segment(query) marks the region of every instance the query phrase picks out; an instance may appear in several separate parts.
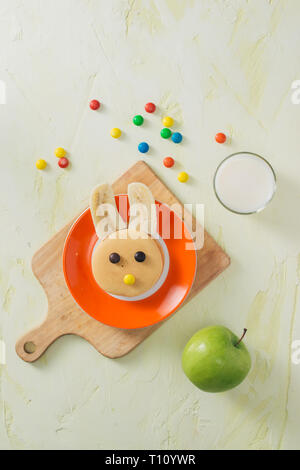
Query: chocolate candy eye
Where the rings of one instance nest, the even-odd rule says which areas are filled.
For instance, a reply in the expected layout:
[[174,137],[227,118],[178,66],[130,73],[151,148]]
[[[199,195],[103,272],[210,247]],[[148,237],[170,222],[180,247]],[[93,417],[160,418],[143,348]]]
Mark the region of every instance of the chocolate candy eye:
[[145,261],[146,257],[145,253],[140,251],[136,253],[135,256],[135,260],[140,263]]
[[109,257],[109,261],[113,264],[117,264],[119,263],[121,259],[119,254],[117,253],[111,253]]

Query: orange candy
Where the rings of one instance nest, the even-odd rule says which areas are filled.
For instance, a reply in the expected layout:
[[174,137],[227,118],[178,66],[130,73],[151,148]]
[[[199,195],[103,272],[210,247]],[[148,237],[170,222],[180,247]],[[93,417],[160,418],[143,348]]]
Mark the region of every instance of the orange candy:
[[223,133],[218,133],[217,135],[216,133],[215,139],[217,143],[222,144],[226,142],[227,138],[225,134]]
[[174,166],[175,162],[173,158],[171,157],[166,157],[163,162],[165,167],[168,168],[172,168]]

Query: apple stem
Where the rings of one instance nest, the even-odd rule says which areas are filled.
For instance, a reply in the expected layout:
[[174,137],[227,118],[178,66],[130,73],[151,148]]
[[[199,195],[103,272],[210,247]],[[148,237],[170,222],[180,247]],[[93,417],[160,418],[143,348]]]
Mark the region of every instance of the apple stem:
[[245,328],[242,336],[236,345],[236,347],[241,343],[245,336],[248,330],[246,329]]

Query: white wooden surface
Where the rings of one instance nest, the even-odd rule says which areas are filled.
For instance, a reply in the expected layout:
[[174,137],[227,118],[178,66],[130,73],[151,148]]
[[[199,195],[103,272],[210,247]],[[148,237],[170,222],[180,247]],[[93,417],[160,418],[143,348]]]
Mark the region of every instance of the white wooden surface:
[[[300,367],[291,363],[291,344],[300,338],[299,299],[300,256],[299,185],[300,164],[299,153],[300,106],[291,103],[291,83],[300,77],[299,21],[300,5],[298,0],[128,0],[25,0],[0,0],[0,79],[6,83],[7,103],[0,106],[0,140],[1,156],[0,179],[0,339],[6,342],[7,366],[0,366],[0,449],[85,448],[155,449],[256,449],[299,448],[299,407]],[[138,159],[137,144],[142,140],[148,140],[152,148],[146,160],[184,203],[205,203],[206,227],[232,257],[232,266],[219,278],[128,357],[115,361],[101,357],[91,346],[77,338],[69,337],[59,340],[35,366],[27,365],[17,358],[14,349],[16,339],[43,319],[47,310],[46,299],[30,268],[32,254],[71,217],[84,207],[91,187],[100,181],[112,180]],[[238,333],[246,326],[250,329],[246,341],[253,356],[253,370],[244,384],[234,391],[220,395],[204,395],[188,382],[181,371],[180,356],[185,343],[197,329],[210,324],[224,324]],[[278,175],[279,185],[275,200],[265,212],[249,217],[232,215],[218,204],[212,190],[212,177],[217,164],[228,154],[240,150],[255,151],[269,159]],[[161,126],[159,113],[171,114],[186,137],[181,147],[162,140],[159,135]],[[131,124],[132,115],[142,112],[146,101],[156,101],[160,109],[158,114],[147,117],[146,125],[139,130]],[[59,170],[53,151],[58,145],[69,149],[72,166],[66,171]],[[166,170],[160,162],[165,155],[173,155],[179,163],[175,170]],[[224,130],[233,141],[221,147],[214,142],[214,133]],[[188,185],[179,185],[175,177],[181,168],[193,175]],[[100,113],[92,113],[87,105],[91,98],[99,98],[104,104]],[[120,127],[125,133],[121,140],[115,141],[109,137],[110,127]],[[36,171],[35,160],[39,158],[48,159],[49,167],[43,174]]]

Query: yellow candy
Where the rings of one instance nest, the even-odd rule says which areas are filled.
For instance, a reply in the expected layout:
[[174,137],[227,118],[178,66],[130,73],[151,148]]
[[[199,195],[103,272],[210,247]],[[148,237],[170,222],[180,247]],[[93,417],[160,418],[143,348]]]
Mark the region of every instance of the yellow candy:
[[66,150],[60,147],[56,149],[55,152],[56,157],[60,159],[60,158],[64,158],[65,157],[67,152],[66,151]]
[[134,275],[129,274],[125,276],[123,280],[125,284],[130,286],[135,284],[136,280]]
[[166,117],[164,117],[163,121],[163,125],[168,128],[172,127],[174,124],[174,119],[168,116]]
[[37,160],[36,164],[36,168],[39,170],[44,170],[47,166],[47,162],[45,160],[41,159]]
[[179,182],[184,183],[186,183],[189,179],[189,175],[185,172],[181,172],[178,176],[178,178]]
[[116,128],[113,128],[111,131],[111,136],[116,139],[120,138],[122,133],[120,129]]

